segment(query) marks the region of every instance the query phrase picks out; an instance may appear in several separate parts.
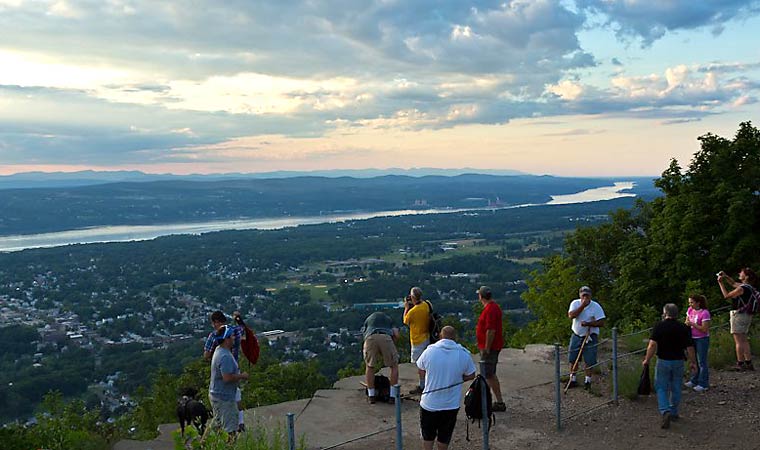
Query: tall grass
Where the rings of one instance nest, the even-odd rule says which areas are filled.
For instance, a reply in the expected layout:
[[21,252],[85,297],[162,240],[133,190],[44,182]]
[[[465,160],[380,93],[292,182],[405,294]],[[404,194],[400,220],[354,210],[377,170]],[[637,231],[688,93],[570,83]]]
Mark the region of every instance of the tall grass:
[[[289,447],[283,427],[279,425],[269,430],[257,423],[251,430],[238,435],[236,440],[232,440],[226,432],[220,430],[207,433],[206,441],[202,442],[195,427],[186,428],[184,438],[178,429],[173,433],[174,449],[179,450],[285,450]],[[305,435],[299,438],[296,448],[300,450],[306,450]]]

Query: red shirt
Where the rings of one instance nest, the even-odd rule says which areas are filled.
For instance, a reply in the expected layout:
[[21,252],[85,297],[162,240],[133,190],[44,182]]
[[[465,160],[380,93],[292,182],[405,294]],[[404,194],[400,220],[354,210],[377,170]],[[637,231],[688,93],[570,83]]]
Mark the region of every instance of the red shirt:
[[504,347],[504,343],[502,333],[502,312],[500,307],[494,300],[486,304],[479,318],[476,328],[477,345],[480,350],[485,349],[486,343],[486,334],[487,330],[495,330],[495,335],[490,350],[498,350]]

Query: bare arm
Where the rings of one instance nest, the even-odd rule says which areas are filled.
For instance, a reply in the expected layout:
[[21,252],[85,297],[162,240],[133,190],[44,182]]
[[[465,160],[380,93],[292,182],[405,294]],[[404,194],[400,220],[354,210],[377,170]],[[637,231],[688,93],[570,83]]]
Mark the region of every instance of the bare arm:
[[581,322],[581,326],[588,327],[603,327],[605,323],[605,318],[595,320],[591,321],[583,321]]
[[208,351],[204,351],[203,356],[205,360],[209,361],[212,359],[213,353],[214,352]]
[[465,381],[473,380],[476,376],[476,372],[473,372],[473,373],[466,375],[468,374],[463,375],[462,379]]
[[[642,365],[648,364],[655,354],[657,349],[657,342],[653,340],[650,339],[648,345],[647,349],[646,354],[642,362]],[[691,348],[693,352],[693,347],[691,347]]]
[[494,329],[490,329],[486,331],[486,339],[485,348],[482,352],[486,353],[490,352],[491,348],[491,346],[495,338],[495,331]]
[[579,307],[575,309],[568,312],[568,316],[570,319],[574,319],[580,315],[583,311],[590,303],[590,298],[585,298],[587,299],[583,299]]
[[242,380],[246,380],[249,378],[249,374],[246,372],[245,372],[237,374],[238,373],[223,373],[222,376],[223,381],[227,383],[236,382]]
[[710,325],[710,320],[703,320],[702,324],[700,325],[695,322],[693,322],[687,318],[685,322],[687,326],[694,328],[700,331],[701,332],[706,333],[709,331]]

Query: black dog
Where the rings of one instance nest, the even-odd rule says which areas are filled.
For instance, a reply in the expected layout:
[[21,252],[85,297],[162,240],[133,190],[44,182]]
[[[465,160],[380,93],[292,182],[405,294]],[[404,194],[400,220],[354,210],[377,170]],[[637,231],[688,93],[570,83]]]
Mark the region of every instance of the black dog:
[[185,425],[194,425],[198,431],[200,435],[203,435],[207,421],[210,415],[207,409],[203,403],[194,399],[197,395],[197,390],[191,388],[187,388],[182,391],[182,395],[178,400],[176,410],[181,429],[182,436],[184,436]]

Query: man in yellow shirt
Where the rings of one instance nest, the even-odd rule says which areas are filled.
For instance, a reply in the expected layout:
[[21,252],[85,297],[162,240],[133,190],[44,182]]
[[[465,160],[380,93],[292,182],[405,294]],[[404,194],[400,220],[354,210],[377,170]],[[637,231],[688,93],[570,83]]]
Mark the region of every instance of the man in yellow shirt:
[[[410,291],[410,295],[406,297],[405,307],[403,315],[403,323],[409,326],[410,331],[411,353],[411,362],[415,364],[425,349],[430,343],[430,315],[431,311],[429,303],[422,299],[422,290],[418,287],[413,287]],[[425,375],[424,371],[419,370],[419,386],[409,392],[412,394],[422,394],[425,384]]]

